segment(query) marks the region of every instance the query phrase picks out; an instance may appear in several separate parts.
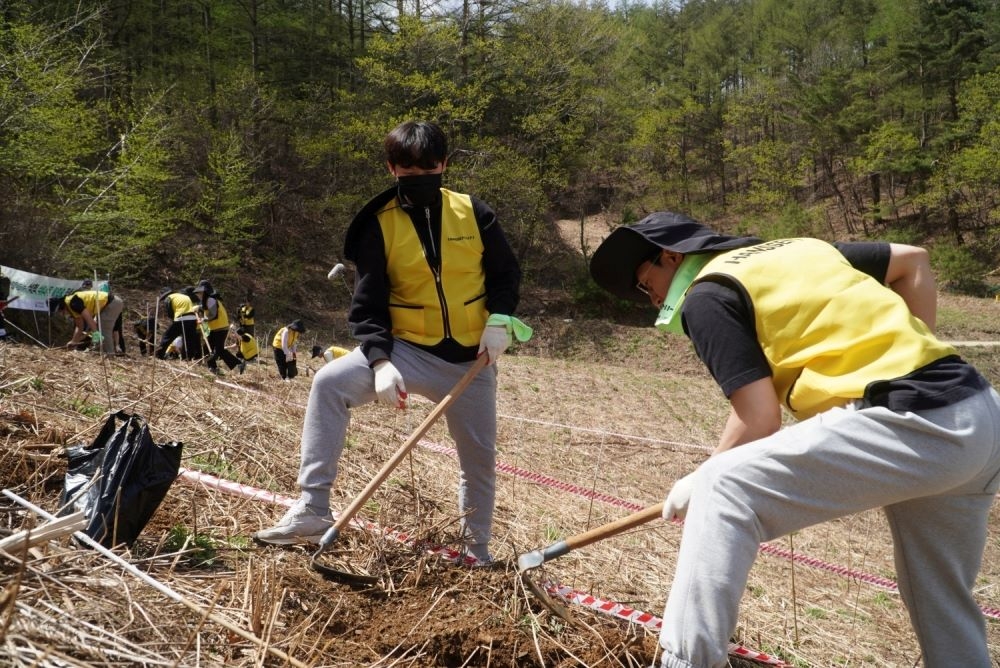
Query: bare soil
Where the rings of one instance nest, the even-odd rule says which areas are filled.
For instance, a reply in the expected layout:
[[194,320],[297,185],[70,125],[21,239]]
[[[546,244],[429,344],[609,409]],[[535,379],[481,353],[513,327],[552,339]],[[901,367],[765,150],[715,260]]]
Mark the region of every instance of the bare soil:
[[[641,625],[571,604],[573,625],[554,615],[526,590],[514,566],[518,555],[618,518],[662,499],[670,484],[709,455],[728,407],[684,340],[664,337],[648,327],[616,325],[563,312],[529,315],[537,337],[501,359],[498,498],[493,569],[471,569],[426,551],[428,546],[457,547],[454,487],[457,469],[446,428],[438,423],[362,510],[362,520],[409,534],[405,543],[371,529],[350,529],[320,562],[336,568],[358,568],[380,580],[375,590],[324,577],[310,566],[313,547],[258,547],[249,537],[283,514],[282,498],[249,498],[185,478],[178,479],[133,548],[115,552],[162,586],[157,588],[106,557],[64,538],[13,559],[0,556],[0,664],[15,666],[650,666],[656,659],[656,633]],[[56,510],[65,472],[64,446],[91,442],[110,411],[125,410],[147,418],[157,442],[183,441],[185,469],[294,498],[299,433],[315,359],[294,382],[281,383],[272,364],[251,365],[245,374],[215,378],[197,363],[152,361],[136,355],[111,358],[54,348],[0,344],[0,481],[2,487],[51,513]],[[798,666],[914,666],[920,654],[898,595],[858,576],[868,574],[891,583],[894,576],[888,530],[880,513],[874,511],[809,529],[765,547],[750,576],[735,641]],[[681,527],[657,519],[628,533],[576,550],[531,573],[536,582],[551,581],[659,616],[669,589]],[[406,412],[373,405],[356,408],[335,492],[335,504],[345,508],[433,407],[417,399]],[[952,340],[995,340],[1000,302],[943,298],[941,333]],[[1000,609],[1000,512],[995,510],[977,596],[984,609]],[[11,533],[40,520],[7,495],[0,497],[0,526]],[[986,346],[961,350],[995,382],[1000,381],[1000,350]],[[1000,666],[1000,621],[987,619],[991,648]],[[324,346],[323,332],[345,331],[337,323],[315,335]],[[735,666],[760,665],[733,656]]]

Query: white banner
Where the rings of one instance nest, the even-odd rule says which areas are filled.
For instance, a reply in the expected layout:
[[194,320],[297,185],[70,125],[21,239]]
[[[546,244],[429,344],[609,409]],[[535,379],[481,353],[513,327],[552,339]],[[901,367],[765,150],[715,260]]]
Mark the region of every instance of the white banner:
[[[53,296],[60,297],[73,293],[81,288],[82,280],[68,280],[49,277],[35,274],[0,265],[0,273],[10,279],[10,292],[8,298],[10,302],[7,308],[48,312],[48,298]],[[105,289],[106,282],[102,281],[99,285],[101,289]]]

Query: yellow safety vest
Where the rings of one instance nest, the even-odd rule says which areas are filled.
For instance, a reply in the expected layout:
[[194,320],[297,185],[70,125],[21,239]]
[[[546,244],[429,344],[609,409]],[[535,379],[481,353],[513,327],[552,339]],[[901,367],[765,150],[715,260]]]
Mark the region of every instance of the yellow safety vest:
[[770,366],[778,399],[800,420],[863,396],[870,383],[898,378],[956,352],[953,347],[938,340],[923,322],[911,314],[902,298],[861,271],[855,270],[835,247],[817,239],[782,239],[721,253],[710,261],[696,277],[694,284],[721,273],[742,285],[753,305],[757,337]]
[[282,348],[282,335],[287,329],[288,333],[288,337],[287,344],[290,349],[294,346],[300,333],[285,326],[278,330],[272,341],[272,347],[278,348]]
[[[244,360],[249,361],[255,358],[259,353],[257,342],[255,338],[251,336],[249,336],[245,339],[241,336],[239,345],[241,354]],[[279,340],[279,347],[280,345],[280,338]]]
[[449,336],[463,346],[472,346],[478,343],[489,315],[486,309],[485,277],[482,265],[483,246],[470,196],[441,189],[443,198],[440,247],[441,277],[437,280],[424,255],[413,221],[394,199],[377,214],[384,240],[390,290],[389,305],[393,336],[421,345],[434,345]]
[[244,305],[239,308],[238,313],[239,321],[241,325],[250,326],[254,325],[254,308]]
[[82,317],[82,311],[78,312],[73,310],[70,303],[73,297],[79,297],[84,303],[84,308],[89,311],[92,316],[96,317],[100,311],[106,308],[108,300],[108,293],[92,290],[86,290],[76,292],[66,296],[64,300],[67,312],[71,315],[76,318]]
[[210,331],[213,331],[221,329],[228,329],[229,325],[229,321],[227,312],[221,300],[215,299],[217,307],[217,316],[213,319],[206,322]]
[[169,309],[172,314],[172,318],[176,321],[179,317],[193,313],[194,309],[194,303],[190,297],[182,293],[172,293],[167,296],[167,301],[169,304]]

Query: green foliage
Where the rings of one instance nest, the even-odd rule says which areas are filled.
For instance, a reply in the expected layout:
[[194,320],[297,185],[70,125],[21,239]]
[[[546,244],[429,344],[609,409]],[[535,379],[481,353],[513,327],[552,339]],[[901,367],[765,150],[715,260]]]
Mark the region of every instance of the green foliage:
[[[345,228],[360,205],[390,182],[382,165],[381,138],[400,120],[418,117],[438,121],[449,135],[453,152],[447,183],[493,204],[522,259],[527,282],[551,280],[544,271],[563,249],[549,228],[552,219],[603,213],[630,221],[656,209],[682,210],[710,221],[748,215],[740,224],[777,235],[850,233],[869,232],[951,238],[993,265],[1000,253],[997,235],[1000,116],[1000,16],[990,2],[930,3],[914,0],[760,0],[608,5],[553,0],[446,8],[422,3],[419,16],[389,5],[176,0],[170,3],[90,3],[9,1],[0,20],[0,242],[10,262],[53,274],[109,273],[118,282],[153,285],[210,277],[222,286],[249,285],[272,294],[275,312],[299,308],[316,268],[338,260]],[[579,279],[570,269],[560,281],[570,289]]]
[[210,148],[205,172],[200,175],[200,196],[195,205],[196,221],[194,227],[203,234],[203,243],[193,249],[187,260],[201,269],[201,275],[228,278],[237,277],[240,267],[249,263],[249,255],[259,234],[256,228],[261,209],[268,201],[268,193],[261,190],[254,181],[256,166],[251,158],[245,155],[245,148],[239,136],[232,132],[222,132],[217,136],[218,142]]
[[211,452],[204,455],[196,455],[191,459],[190,466],[194,469],[208,473],[226,479],[234,479],[236,472],[231,461],[218,453]]
[[820,227],[820,212],[811,210],[792,201],[784,207],[779,213],[766,216],[748,216],[741,219],[735,232],[742,234],[757,236],[766,240],[784,238],[811,237],[823,238],[830,235]]
[[939,280],[944,287],[963,293],[981,296],[989,294],[982,277],[988,268],[968,247],[949,242],[943,242],[933,247],[931,251],[931,260]]
[[215,539],[207,535],[194,533],[188,527],[179,524],[172,526],[164,540],[163,547],[169,553],[182,553],[186,562],[194,566],[211,566],[217,557],[218,548]]
[[105,408],[100,405],[90,403],[84,398],[71,398],[69,402],[71,409],[86,417],[95,418],[101,417],[105,412]]
[[541,186],[542,180],[536,165],[529,158],[506,147],[487,140],[480,145],[461,149],[450,164],[446,176],[447,186],[461,192],[468,192],[491,204],[496,211],[499,220],[515,252],[523,263],[537,247],[546,223],[547,200]]
[[145,112],[125,119],[125,130],[119,138],[109,168],[84,184],[87,205],[69,215],[70,227],[63,242],[65,257],[70,267],[76,271],[97,270],[124,282],[150,277],[150,269],[169,253],[176,239],[181,222],[187,215],[179,201],[170,195],[178,184],[178,175],[174,169],[171,139],[175,129],[160,107],[162,100],[151,100]]

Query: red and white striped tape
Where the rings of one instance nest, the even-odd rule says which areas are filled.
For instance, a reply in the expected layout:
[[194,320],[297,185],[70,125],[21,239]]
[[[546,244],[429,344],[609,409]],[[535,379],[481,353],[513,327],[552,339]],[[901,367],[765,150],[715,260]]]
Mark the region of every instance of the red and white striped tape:
[[[823,560],[800,553],[794,553],[769,543],[763,543],[759,549],[762,554],[785,559],[815,569],[842,576],[855,581],[865,583],[898,594],[898,584],[893,580],[840,565],[828,563]],[[536,483],[631,511],[643,509],[642,505],[571,483],[564,482],[547,475],[530,471],[502,462],[497,462],[496,470]],[[506,419],[517,420],[577,431],[609,435],[632,440],[674,445],[708,450],[702,446],[609,432],[507,415],[498,415]],[[453,448],[422,439],[418,444],[427,449],[454,457],[458,454]],[[980,606],[982,613],[989,619],[1000,620],[1000,608],[989,606]],[[215,379],[218,384],[252,393],[262,393],[255,389]],[[355,424],[355,426],[375,431],[366,425]]]
[[[762,543],[758,549],[762,554],[785,559],[808,567],[843,576],[852,580],[872,585],[898,594],[898,584],[890,579],[856,570],[845,566],[828,563],[820,559],[803,554],[789,551],[770,543]],[[599,501],[634,512],[643,509],[643,505],[557,479],[550,476],[530,471],[508,464],[497,462],[496,469],[523,479],[583,497]],[[453,448],[421,439],[417,444],[432,451],[456,457],[457,453]],[[989,606],[979,606],[986,618],[1000,620],[1000,608]]]
[[[567,586],[551,582],[540,583],[544,590],[551,595],[557,596],[569,602],[591,609],[600,613],[619,618],[656,631],[660,630],[662,626],[662,619],[656,616],[613,601],[601,598],[575,590]],[[728,647],[728,654],[764,664],[786,667],[791,665],[778,658],[731,642]]]
[[[543,585],[547,591],[568,601],[591,609],[599,613],[619,618],[656,630],[662,626],[662,620],[654,615],[612,601],[574,590],[566,586],[548,582]],[[291,506],[296,499],[182,467],[179,472],[179,479],[191,483],[200,483],[204,486],[257,501],[263,501],[284,506]],[[791,668],[789,664],[769,655],[749,649],[741,645],[729,644],[729,654],[765,664]],[[412,543],[413,539],[409,534],[389,529],[355,518],[350,524],[374,531],[403,543]],[[429,546],[426,552],[455,563],[462,559],[461,552],[444,546]],[[462,564],[473,565],[477,562],[474,557],[466,555]]]

